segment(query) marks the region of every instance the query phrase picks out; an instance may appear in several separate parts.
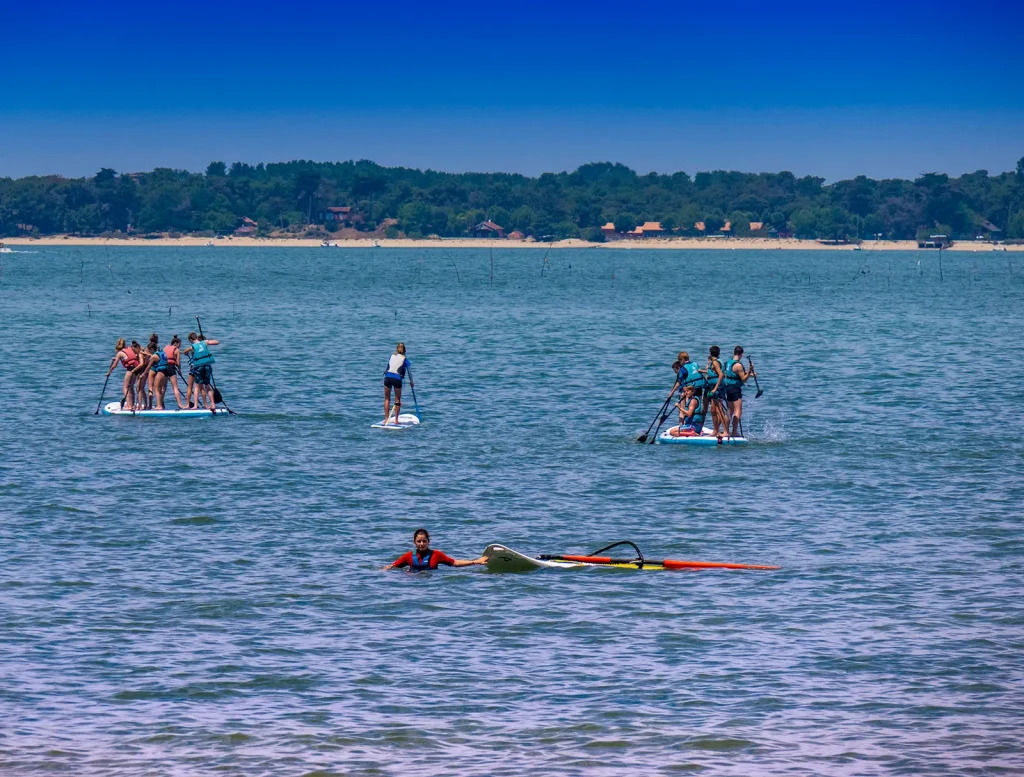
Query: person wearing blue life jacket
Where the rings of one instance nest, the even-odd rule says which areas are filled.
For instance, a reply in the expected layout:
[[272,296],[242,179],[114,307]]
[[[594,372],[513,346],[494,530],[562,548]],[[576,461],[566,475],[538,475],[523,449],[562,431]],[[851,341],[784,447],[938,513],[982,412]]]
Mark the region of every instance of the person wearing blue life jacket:
[[753,370],[746,370],[742,363],[743,348],[738,345],[734,349],[733,357],[726,362],[724,368],[724,395],[727,405],[728,417],[731,421],[733,438],[739,436],[739,429],[742,413],[742,387],[748,379],[757,375]]
[[694,384],[685,385],[680,400],[676,405],[679,410],[679,424],[668,431],[671,436],[700,436],[703,426],[703,414],[701,402],[697,395]]
[[180,355],[180,348],[181,342],[179,337],[176,333],[171,339],[170,343],[158,352],[154,383],[155,400],[157,409],[163,410],[166,390],[168,385],[172,387],[178,409],[184,409],[185,406],[177,384],[177,374]]
[[[216,406],[212,384],[212,366],[215,360],[209,348],[220,343],[217,339],[208,339],[194,332],[190,332],[188,336],[189,345],[180,351],[189,356],[189,372],[186,397],[188,409],[200,409],[200,399],[206,409],[213,410]],[[193,400],[193,389],[195,393]]]
[[706,383],[707,387],[706,400],[706,410],[710,410],[713,427],[713,435],[720,437],[728,434],[728,422],[723,404],[724,398],[724,387],[725,373],[719,358],[720,348],[716,345],[709,347],[709,357],[706,372]]
[[[399,342],[396,347],[395,353],[391,355],[386,369],[384,373],[384,425],[388,424],[391,417],[391,392],[394,391],[394,422],[398,424],[398,418],[400,414],[402,389],[404,379],[412,362],[406,356],[406,348],[404,342]],[[410,373],[410,385],[414,385]]]
[[[167,351],[160,347],[160,341],[155,331],[150,337],[150,345],[148,349],[150,353],[150,363],[148,363],[146,386],[150,392],[150,398],[146,403],[146,409],[151,409],[155,407],[161,412],[164,407],[164,392],[160,390],[161,378],[166,380],[167,362]],[[163,388],[167,388],[166,383]]]
[[677,428],[679,431],[692,426],[695,411],[689,408],[695,400],[699,406],[699,396],[705,386],[705,379],[697,364],[690,360],[688,352],[683,351],[678,354],[677,360],[672,366],[677,373],[677,377],[670,396],[678,389],[682,390],[681,400],[675,406],[679,408],[679,424]]

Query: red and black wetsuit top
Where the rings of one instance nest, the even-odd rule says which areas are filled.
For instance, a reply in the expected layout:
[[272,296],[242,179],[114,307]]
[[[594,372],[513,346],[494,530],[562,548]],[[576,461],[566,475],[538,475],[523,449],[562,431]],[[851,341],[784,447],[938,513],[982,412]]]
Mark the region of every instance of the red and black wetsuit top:
[[410,567],[413,571],[418,571],[432,569],[437,569],[439,565],[443,564],[449,566],[453,566],[455,560],[442,552],[437,550],[429,550],[425,556],[420,556],[417,551],[410,551],[402,555],[393,565],[397,568]]

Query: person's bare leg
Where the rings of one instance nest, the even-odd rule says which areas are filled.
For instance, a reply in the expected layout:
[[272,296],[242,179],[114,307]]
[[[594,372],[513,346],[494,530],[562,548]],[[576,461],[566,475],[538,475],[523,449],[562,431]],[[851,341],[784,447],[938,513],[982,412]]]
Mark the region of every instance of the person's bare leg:
[[175,399],[179,409],[184,409],[186,405],[183,403],[182,398],[177,381],[177,375],[175,374],[168,378],[168,380],[172,386]]
[[127,406],[129,408],[133,408],[135,399],[134,392],[134,377],[131,372],[126,372],[123,384],[123,400],[121,404],[122,409]]
[[384,388],[384,422],[385,426],[388,422],[390,413],[390,399],[391,391],[390,387],[386,386]]
[[156,373],[153,386],[153,397],[155,405],[155,409],[160,410],[164,410],[164,396],[166,388],[166,376],[161,373]]
[[742,413],[742,397],[730,403],[730,411],[732,422],[732,437],[739,437],[740,424]]
[[395,394],[394,411],[395,423],[398,423],[398,418],[400,414],[402,387],[397,385],[394,390]]

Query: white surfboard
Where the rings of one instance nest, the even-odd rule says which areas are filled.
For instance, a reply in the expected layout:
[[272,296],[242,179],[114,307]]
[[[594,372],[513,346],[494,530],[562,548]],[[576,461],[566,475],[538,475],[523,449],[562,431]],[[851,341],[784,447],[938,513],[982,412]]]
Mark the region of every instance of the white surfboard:
[[533,558],[499,544],[491,544],[486,547],[482,555],[487,556],[487,565],[488,571],[506,573],[531,571],[544,568],[564,568],[584,565],[571,562],[549,561]]
[[228,411],[223,408],[219,408],[212,412],[208,409],[190,410],[175,409],[134,411],[121,408],[120,403],[115,401],[103,406],[103,413],[107,415],[114,415],[145,418],[187,418],[210,417],[214,415],[227,415]]
[[398,416],[397,422],[393,418],[386,421],[382,421],[372,424],[371,428],[398,430],[406,429],[414,427],[420,424],[419,417],[411,413],[403,413]]
[[748,440],[744,437],[734,437],[724,436],[720,439],[712,434],[712,427],[704,427],[701,435],[689,436],[676,436],[675,432],[678,430],[678,426],[674,426],[658,435],[657,440],[658,444],[675,444],[695,446],[740,445],[747,444]]

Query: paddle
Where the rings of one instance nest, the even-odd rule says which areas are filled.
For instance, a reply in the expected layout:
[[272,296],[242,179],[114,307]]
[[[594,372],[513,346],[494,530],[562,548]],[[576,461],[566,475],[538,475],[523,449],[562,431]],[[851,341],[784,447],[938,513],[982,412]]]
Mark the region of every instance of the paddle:
[[[756,375],[753,375],[754,378],[756,390],[755,398],[758,398],[765,392],[761,389],[760,389]],[[754,372],[754,369],[751,358],[748,355],[748,364],[750,367],[751,372]]]
[[[218,403],[223,404],[228,413],[232,415],[236,414],[227,404],[223,399],[222,395],[216,385],[215,378],[213,378],[211,373],[211,380],[213,385],[214,403]],[[215,408],[211,411],[215,413]]]
[[[653,436],[650,442],[653,446],[657,440],[657,437],[661,427],[667,419],[671,412],[668,408],[668,402],[667,402],[657,426],[654,431]],[[673,396],[669,395],[669,402]]]
[[[212,414],[216,415],[216,404],[219,403],[223,404],[228,413],[232,415],[237,414],[224,402],[223,398],[216,385],[215,378],[213,378],[211,369],[211,379],[213,387],[214,407],[210,409]],[[203,337],[203,332],[199,316],[197,314],[196,319],[200,337]]]
[[[421,416],[416,397],[413,378],[411,371],[411,364],[407,361],[406,363],[407,367],[407,371],[409,375],[410,381],[410,387],[414,401],[415,413],[417,418],[421,418]],[[396,418],[397,421],[397,415]]]
[[[667,407],[672,398],[674,390],[667,398],[646,431],[641,436],[637,438],[637,442],[642,444],[646,442],[653,427]],[[664,422],[664,418],[662,418],[662,423]]]
[[101,393],[94,415],[99,414],[100,409],[108,382],[111,373],[107,372]]

